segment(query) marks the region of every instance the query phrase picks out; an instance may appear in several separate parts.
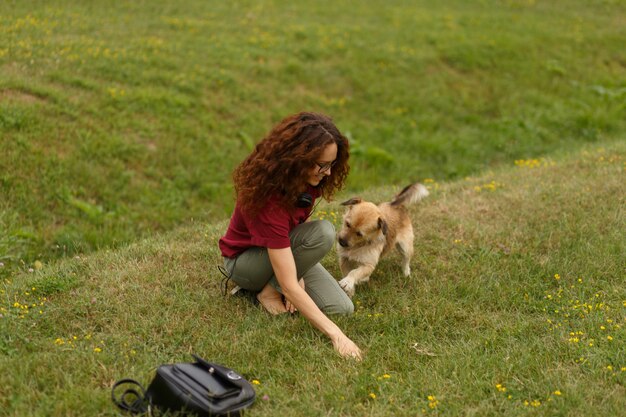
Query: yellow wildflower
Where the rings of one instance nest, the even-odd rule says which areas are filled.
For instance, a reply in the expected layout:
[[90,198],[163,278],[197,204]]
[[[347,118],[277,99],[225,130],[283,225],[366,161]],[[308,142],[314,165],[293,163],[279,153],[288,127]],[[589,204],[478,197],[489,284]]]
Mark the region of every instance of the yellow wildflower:
[[434,395],[430,395],[426,397],[428,398],[429,403],[428,405],[430,409],[432,409],[436,408],[439,402]]

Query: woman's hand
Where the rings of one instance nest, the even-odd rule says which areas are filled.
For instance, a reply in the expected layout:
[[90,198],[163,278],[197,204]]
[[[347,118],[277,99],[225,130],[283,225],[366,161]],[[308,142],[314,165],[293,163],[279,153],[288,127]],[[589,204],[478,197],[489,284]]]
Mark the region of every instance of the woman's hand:
[[345,335],[342,335],[336,339],[333,339],[332,342],[335,349],[342,357],[347,358],[352,358],[358,361],[362,360],[362,352],[358,346],[351,340]]

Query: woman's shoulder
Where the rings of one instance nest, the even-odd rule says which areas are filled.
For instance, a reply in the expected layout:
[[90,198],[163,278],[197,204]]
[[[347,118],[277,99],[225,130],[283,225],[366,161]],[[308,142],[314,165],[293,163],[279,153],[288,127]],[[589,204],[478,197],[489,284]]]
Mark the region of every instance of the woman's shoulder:
[[275,194],[271,195],[261,207],[258,213],[261,217],[262,214],[265,217],[281,217],[285,216],[288,217],[289,213],[285,206],[284,199],[281,195]]

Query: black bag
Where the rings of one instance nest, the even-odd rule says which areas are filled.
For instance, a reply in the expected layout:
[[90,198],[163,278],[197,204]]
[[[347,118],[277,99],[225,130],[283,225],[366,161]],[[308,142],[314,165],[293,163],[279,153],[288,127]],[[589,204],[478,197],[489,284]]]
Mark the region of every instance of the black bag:
[[[196,363],[185,363],[162,365],[158,367],[155,377],[146,391],[138,382],[131,379],[123,379],[115,383],[112,389],[112,400],[120,409],[136,414],[152,412],[153,410],[195,414],[199,417],[220,416],[240,416],[243,410],[251,405],[255,399],[255,392],[251,384],[233,370],[214,363],[210,363],[195,355],[191,355],[196,359]],[[117,398],[115,394],[116,389],[122,385],[130,385],[137,386],[140,390],[133,388],[128,388]]]

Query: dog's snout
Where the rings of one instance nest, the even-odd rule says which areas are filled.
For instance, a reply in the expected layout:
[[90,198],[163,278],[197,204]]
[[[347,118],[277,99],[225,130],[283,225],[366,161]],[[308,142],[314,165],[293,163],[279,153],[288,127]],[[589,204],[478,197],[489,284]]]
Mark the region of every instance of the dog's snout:
[[339,245],[345,248],[346,247],[348,247],[348,243],[346,239],[342,238],[338,238],[338,241]]

